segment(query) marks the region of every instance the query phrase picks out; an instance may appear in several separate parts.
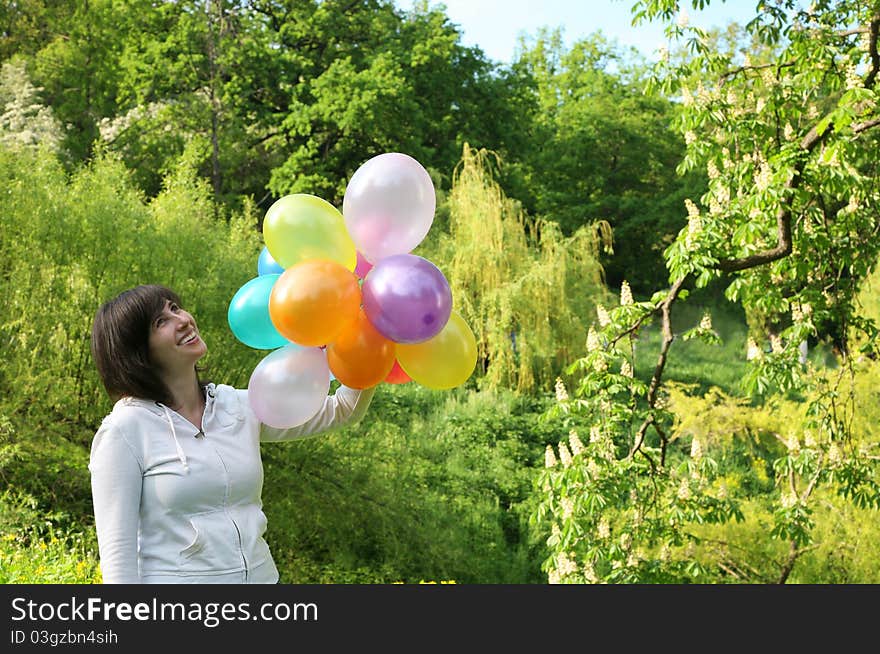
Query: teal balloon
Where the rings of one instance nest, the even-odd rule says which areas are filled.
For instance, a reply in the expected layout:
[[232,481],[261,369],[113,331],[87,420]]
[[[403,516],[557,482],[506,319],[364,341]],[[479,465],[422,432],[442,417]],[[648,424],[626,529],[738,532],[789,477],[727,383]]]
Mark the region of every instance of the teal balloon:
[[283,273],[285,269],[279,264],[275,260],[269,252],[267,247],[264,246],[262,249],[258,259],[258,275],[277,274]]
[[243,285],[235,294],[230,303],[227,316],[230,329],[238,340],[252,348],[264,350],[277,349],[291,343],[279,333],[272,323],[269,312],[269,298],[273,287],[280,274],[265,274],[252,279]]

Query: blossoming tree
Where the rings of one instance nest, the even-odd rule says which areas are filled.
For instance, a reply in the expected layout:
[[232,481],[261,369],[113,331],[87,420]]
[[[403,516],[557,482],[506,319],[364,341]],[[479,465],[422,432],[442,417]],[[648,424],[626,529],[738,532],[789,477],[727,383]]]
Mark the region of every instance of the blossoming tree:
[[[858,366],[860,358],[876,356],[878,328],[856,312],[859,287],[876,264],[880,247],[880,171],[878,165],[880,122],[876,82],[879,70],[880,1],[815,1],[807,9],[794,0],[761,0],[741,39],[723,48],[714,36],[689,24],[676,0],[639,0],[633,8],[635,21],[663,19],[668,36],[685,46],[682,56],[664,56],[655,68],[653,82],[682,101],[678,125],[688,148],[679,170],[706,169],[709,192],[686,201],[687,223],[665,254],[670,286],[644,302],[635,302],[625,284],[617,308],[600,310],[587,339],[587,354],[568,369],[580,378],[571,395],[559,381],[556,404],[547,416],[569,433],[556,450],[548,447],[541,483],[543,501],[532,517],[549,532],[546,570],[551,582],[786,581],[800,557],[813,545],[813,503],[820,488],[860,507],[880,507],[877,445],[852,429],[854,404],[842,391],[841,380]],[[751,345],[747,389],[762,396],[798,393],[803,400],[799,421],[780,437],[779,455],[772,465],[776,491],[769,535],[787,545],[772,578],[751,573],[732,559],[694,557],[701,540],[693,525],[742,521],[747,509],[744,494],[732,492],[710,449],[696,437],[686,449],[675,432],[676,416],[670,409],[664,371],[675,340],[669,316],[692,284],[699,288],[720,277],[730,281],[725,294],[749,311],[783,317],[769,353]],[[654,370],[646,384],[633,376],[633,343],[638,329],[655,318],[660,320],[663,335]],[[826,334],[836,328],[841,366],[833,375],[804,364],[798,346],[811,335]],[[717,339],[709,315],[681,338]],[[861,350],[846,347],[853,332],[861,332]],[[705,7],[707,0],[692,0],[692,8]]]

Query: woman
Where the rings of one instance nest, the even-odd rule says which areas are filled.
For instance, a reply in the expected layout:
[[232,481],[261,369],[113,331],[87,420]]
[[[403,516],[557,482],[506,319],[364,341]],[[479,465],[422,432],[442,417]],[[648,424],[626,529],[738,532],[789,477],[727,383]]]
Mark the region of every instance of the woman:
[[117,402],[94,436],[89,466],[102,574],[105,583],[277,583],[278,573],[265,540],[266,518],[261,509],[262,467],[259,442],[288,440],[356,422],[365,414],[375,389],[359,391],[342,386],[307,423],[290,429],[275,429],[260,423],[249,406],[247,391],[200,381],[196,363],[208,352],[192,316],[182,308],[178,295],[163,286],[143,285],[126,291],[99,308],[92,328],[91,345],[98,372],[110,397]]

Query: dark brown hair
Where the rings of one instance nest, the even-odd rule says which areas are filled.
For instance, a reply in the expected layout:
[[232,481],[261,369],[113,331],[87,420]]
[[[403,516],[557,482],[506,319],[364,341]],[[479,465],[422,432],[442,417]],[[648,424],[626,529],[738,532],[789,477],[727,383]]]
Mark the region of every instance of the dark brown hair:
[[91,351],[100,377],[109,396],[115,401],[123,397],[133,397],[152,400],[171,406],[172,401],[171,392],[158,375],[149,355],[149,336],[152,322],[165,306],[166,300],[182,306],[179,296],[171,290],[161,285],[141,285],[125,291],[102,305],[98,310],[93,323],[91,337]]

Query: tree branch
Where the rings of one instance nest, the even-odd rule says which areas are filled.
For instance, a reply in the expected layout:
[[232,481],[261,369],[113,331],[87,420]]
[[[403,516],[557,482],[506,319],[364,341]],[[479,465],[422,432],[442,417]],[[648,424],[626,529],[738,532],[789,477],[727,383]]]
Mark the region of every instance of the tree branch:
[[[777,213],[777,245],[773,248],[746,257],[720,260],[715,269],[725,272],[736,272],[767,264],[787,256],[792,253],[792,237],[791,226],[793,193],[789,193],[784,204]],[[872,66],[864,80],[864,88],[871,88],[874,84],[880,65],[880,55],[877,51],[878,32],[880,32],[880,16],[875,16],[868,27],[869,35],[869,50]],[[833,132],[833,128],[829,127],[820,134],[815,125],[801,140],[800,147],[807,153],[811,152]],[[806,163],[806,158],[802,158],[796,165],[793,174],[783,187],[787,191],[795,191],[799,186]],[[855,134],[880,125],[880,117],[851,126]],[[768,66],[762,65],[755,68]]]
[[865,78],[864,84],[866,88],[871,88],[875,82],[877,74],[880,69],[880,53],[878,53],[878,32],[880,32],[880,15],[876,15],[871,21],[869,27],[869,44],[868,49],[872,64],[871,69]]
[[674,339],[671,327],[670,308],[677,298],[687,277],[686,275],[678,279],[672,286],[666,296],[657,309],[662,315],[662,326],[663,340],[658,360],[649,387],[647,395],[648,406],[651,410],[639,429],[636,436],[636,443],[631,453],[632,454],[639,450],[651,463],[652,467],[656,469],[653,459],[640,449],[649,426],[653,424],[661,438],[661,467],[665,462],[666,447],[668,440],[663,431],[658,427],[653,410],[656,406],[657,394],[665,367],[669,349]]
[[868,130],[879,125],[880,125],[880,117],[857,124],[852,127],[854,133],[860,133]]

